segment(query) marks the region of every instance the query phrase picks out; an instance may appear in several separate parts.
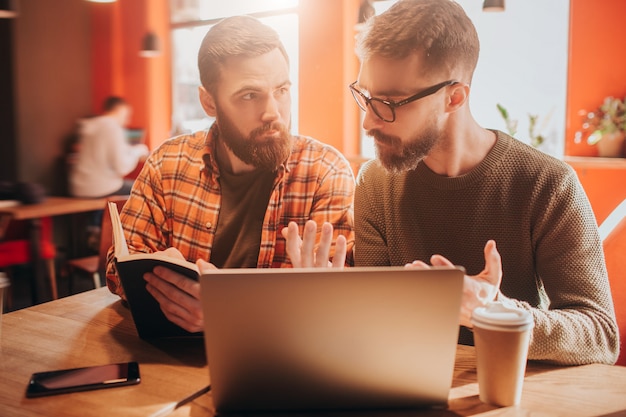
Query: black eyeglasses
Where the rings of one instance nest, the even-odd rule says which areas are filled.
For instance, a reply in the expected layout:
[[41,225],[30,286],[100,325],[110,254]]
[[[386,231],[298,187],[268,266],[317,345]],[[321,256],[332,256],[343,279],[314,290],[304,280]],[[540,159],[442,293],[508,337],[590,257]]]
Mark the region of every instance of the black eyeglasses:
[[365,112],[369,104],[374,114],[384,121],[390,123],[395,121],[396,116],[395,109],[402,106],[435,93],[444,87],[458,83],[458,81],[448,80],[428,88],[414,95],[399,101],[387,100],[374,97],[368,97],[356,87],[357,81],[353,82],[349,87],[352,94],[359,107]]

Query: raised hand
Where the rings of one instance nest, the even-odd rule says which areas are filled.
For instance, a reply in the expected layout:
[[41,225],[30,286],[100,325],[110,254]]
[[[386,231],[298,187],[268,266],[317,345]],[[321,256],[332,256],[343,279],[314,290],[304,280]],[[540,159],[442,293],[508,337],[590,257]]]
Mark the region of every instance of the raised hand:
[[[479,274],[472,276],[465,275],[464,280],[462,302],[460,314],[460,325],[472,328],[471,317],[473,311],[476,307],[483,306],[487,303],[494,300],[498,293],[502,278],[502,267],[500,254],[497,250],[495,241],[491,240],[486,243],[484,250],[485,262],[485,267]],[[444,257],[440,255],[433,255],[430,260],[431,265],[419,260],[406,265],[406,267],[417,268],[429,268],[432,266],[454,266],[454,264]]]
[[335,253],[331,262],[329,259],[330,250],[332,245],[333,229],[332,225],[326,221],[321,228],[321,234],[318,245],[316,247],[317,225],[313,220],[308,220],[305,225],[302,238],[300,237],[298,226],[295,222],[290,222],[287,227],[283,228],[281,232],[286,241],[286,251],[290,259],[293,266],[297,268],[312,267],[331,267],[340,268],[344,267],[346,256],[346,238],[342,235],[338,236],[335,243]]

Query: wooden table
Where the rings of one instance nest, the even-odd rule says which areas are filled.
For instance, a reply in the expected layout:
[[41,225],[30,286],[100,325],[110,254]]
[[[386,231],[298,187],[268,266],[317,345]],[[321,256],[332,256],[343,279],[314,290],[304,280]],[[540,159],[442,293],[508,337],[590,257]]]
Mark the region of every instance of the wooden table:
[[56,197],[52,196],[46,198],[43,202],[35,204],[24,204],[8,207],[0,208],[0,215],[9,215],[12,219],[19,220],[31,219],[69,214],[104,209],[106,198],[86,198],[64,197]]
[[[118,297],[111,294],[107,288],[101,288],[5,314],[2,320],[0,348],[0,416],[112,416],[119,417],[148,416],[176,402],[208,384],[209,379],[202,340],[192,340],[187,343],[153,345],[138,338],[128,310],[120,302]],[[25,390],[30,376],[33,372],[129,361],[136,360],[140,363],[141,381],[140,385],[30,399],[25,397]]]
[[[0,417],[55,416],[155,416],[160,415],[201,417],[214,415],[210,394],[206,394],[172,411],[178,401],[209,385],[209,378],[202,340],[171,343],[151,344],[138,338],[128,311],[105,287],[7,314],[3,318],[0,351]],[[595,364],[577,367],[559,367],[528,363],[521,406],[500,408],[481,403],[478,398],[474,352],[472,347],[459,346],[448,409],[399,412],[317,413],[315,417],[332,416],[342,417],[423,416],[570,416],[626,415],[626,367]],[[120,362],[136,360],[140,363],[141,381],[139,385],[32,399],[25,398],[25,389],[31,373],[39,371]],[[307,413],[295,413],[287,415],[305,416]]]
[[33,303],[37,303],[39,300],[38,287],[42,286],[43,278],[43,269],[41,264],[39,243],[41,232],[41,219],[45,217],[50,217],[105,209],[106,198],[84,198],[62,197],[47,197],[43,202],[35,204],[23,204],[7,207],[0,207],[0,239],[2,239],[10,221],[13,220],[26,220],[30,222],[29,235],[31,255],[34,268],[34,272],[31,282],[31,295]]

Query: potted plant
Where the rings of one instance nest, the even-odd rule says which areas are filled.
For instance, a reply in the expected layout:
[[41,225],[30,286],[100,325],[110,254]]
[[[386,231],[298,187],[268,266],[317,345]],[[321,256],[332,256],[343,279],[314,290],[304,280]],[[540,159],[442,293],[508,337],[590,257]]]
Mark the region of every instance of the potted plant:
[[[531,146],[538,148],[545,141],[545,137],[541,134],[536,132],[537,124],[539,117],[538,115],[533,115],[528,113],[529,123],[528,132]],[[517,132],[518,121],[510,118],[508,111],[503,105],[497,103],[496,106],[501,116],[505,122],[507,131],[510,136],[515,136]],[[542,128],[548,122],[549,116],[543,119]]]
[[[576,135],[587,135],[587,144],[598,146],[598,155],[604,157],[622,157],[624,154],[624,135],[626,131],[626,98],[621,99],[610,96],[605,98],[603,102],[596,110],[586,113],[582,126],[583,130]],[[576,139],[580,142],[580,136]]]

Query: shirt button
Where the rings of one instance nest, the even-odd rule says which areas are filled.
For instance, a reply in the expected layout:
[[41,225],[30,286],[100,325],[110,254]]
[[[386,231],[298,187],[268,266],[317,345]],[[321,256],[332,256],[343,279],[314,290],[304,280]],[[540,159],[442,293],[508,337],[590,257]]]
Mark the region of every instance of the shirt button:
[[212,227],[212,223],[210,222],[206,222],[206,223],[205,225],[207,229],[210,229]]

